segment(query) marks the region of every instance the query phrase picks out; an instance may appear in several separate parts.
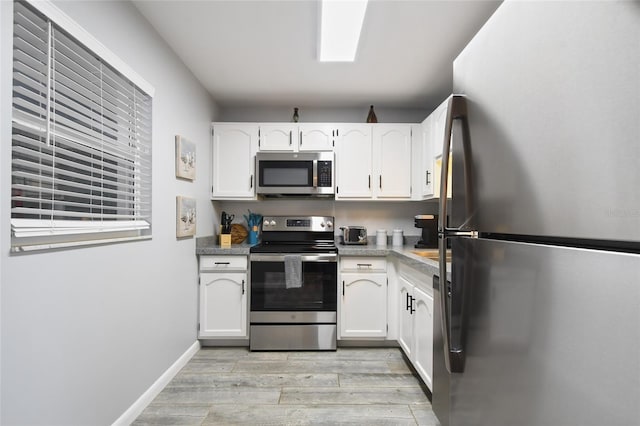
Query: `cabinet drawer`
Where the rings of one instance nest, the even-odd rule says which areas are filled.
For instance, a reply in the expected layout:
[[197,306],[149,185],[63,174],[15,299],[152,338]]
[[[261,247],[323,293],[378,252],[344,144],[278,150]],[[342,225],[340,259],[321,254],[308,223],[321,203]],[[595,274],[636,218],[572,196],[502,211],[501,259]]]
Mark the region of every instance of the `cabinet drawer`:
[[200,271],[204,271],[211,272],[218,271],[222,272],[234,270],[247,270],[247,256],[242,256],[222,255],[220,256],[200,256],[200,263],[199,265]]
[[387,262],[385,257],[341,257],[340,261],[341,263],[341,271],[350,271],[365,272],[369,271],[374,272],[386,271],[386,264]]

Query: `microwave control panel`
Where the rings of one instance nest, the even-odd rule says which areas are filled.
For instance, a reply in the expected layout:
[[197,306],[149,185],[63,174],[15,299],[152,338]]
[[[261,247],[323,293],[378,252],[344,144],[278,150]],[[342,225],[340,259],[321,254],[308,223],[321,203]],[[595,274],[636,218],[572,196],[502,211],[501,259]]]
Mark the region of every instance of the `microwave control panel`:
[[318,187],[332,187],[332,161],[318,161],[317,167],[318,179],[317,183]]

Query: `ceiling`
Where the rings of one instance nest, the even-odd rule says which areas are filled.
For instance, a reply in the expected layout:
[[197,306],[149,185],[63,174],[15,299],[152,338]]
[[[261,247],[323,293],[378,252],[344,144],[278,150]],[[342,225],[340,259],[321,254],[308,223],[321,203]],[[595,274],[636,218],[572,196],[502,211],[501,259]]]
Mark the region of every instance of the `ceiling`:
[[253,0],[163,1],[133,0],[135,5],[209,92],[220,107],[296,105],[318,107],[353,107],[371,104],[388,108],[423,108],[436,105],[451,92],[452,61],[498,6],[500,1],[476,0],[369,0],[355,63],[321,63],[317,61],[318,32],[320,7],[318,0]]

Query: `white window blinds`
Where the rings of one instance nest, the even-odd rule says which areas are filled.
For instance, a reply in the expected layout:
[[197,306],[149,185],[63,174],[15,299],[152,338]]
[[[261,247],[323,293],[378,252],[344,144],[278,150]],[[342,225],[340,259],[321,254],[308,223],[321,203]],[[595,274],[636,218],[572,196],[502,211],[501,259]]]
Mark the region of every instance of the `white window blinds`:
[[12,202],[11,206],[12,250],[17,251],[73,244],[102,242],[106,240],[138,238],[151,235],[151,123],[152,101],[150,96],[55,24],[25,3],[15,2],[14,7],[12,166]]

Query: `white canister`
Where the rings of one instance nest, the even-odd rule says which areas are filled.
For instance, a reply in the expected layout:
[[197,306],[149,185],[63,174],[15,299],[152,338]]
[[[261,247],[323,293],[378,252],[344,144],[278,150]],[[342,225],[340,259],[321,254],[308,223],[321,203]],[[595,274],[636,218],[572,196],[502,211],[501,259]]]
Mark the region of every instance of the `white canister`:
[[376,243],[377,247],[386,247],[387,243],[387,235],[386,230],[382,229],[378,229],[376,233]]
[[395,229],[393,230],[392,239],[392,245],[396,247],[400,247],[403,246],[403,230],[401,229]]

